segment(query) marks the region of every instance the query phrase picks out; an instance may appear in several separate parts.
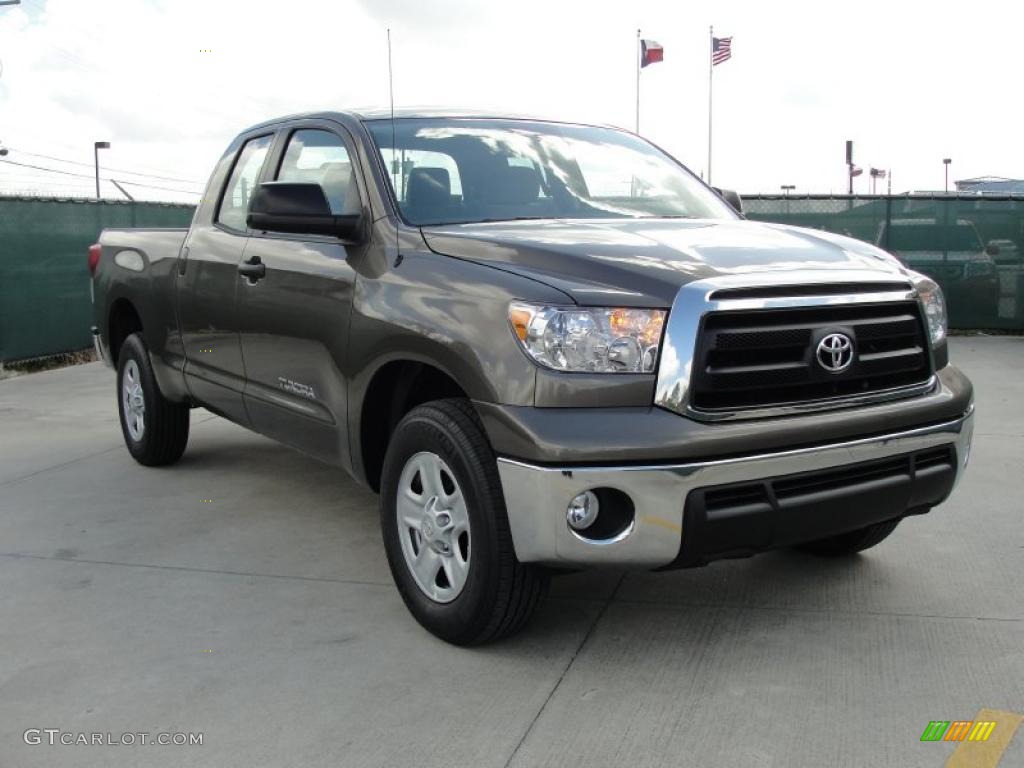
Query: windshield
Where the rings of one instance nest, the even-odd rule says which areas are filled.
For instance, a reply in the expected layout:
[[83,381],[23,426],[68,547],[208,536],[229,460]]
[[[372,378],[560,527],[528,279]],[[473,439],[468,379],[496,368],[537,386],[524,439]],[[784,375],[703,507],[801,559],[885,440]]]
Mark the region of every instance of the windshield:
[[403,217],[414,225],[549,218],[736,218],[731,208],[674,160],[639,138],[613,129],[518,120],[406,118],[394,120],[394,140],[391,120],[373,120],[366,123],[380,153]]

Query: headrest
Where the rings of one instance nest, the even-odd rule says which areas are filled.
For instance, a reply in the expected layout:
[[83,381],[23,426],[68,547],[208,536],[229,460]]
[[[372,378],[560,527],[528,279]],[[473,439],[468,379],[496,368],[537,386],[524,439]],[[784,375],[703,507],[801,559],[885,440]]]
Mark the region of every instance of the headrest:
[[484,195],[487,202],[498,204],[523,204],[537,200],[540,188],[540,176],[534,168],[522,166],[510,166],[493,175],[484,189]]
[[410,172],[408,179],[407,201],[410,206],[448,206],[451,202],[451,187],[449,174],[446,169],[434,167],[414,167]]

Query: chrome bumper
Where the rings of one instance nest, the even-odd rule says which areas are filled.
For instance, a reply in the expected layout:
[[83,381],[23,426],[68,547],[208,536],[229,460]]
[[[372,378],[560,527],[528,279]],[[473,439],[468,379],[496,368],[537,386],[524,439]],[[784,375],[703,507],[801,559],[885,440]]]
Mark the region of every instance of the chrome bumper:
[[[808,448],[721,460],[671,465],[603,467],[559,467],[537,466],[499,457],[498,463],[516,554],[520,561],[565,566],[587,566],[600,565],[652,568],[671,564],[679,552],[683,535],[683,512],[687,493],[696,488],[727,483],[750,481],[813,470],[831,468],[951,444],[955,446],[957,483],[968,463],[973,427],[973,404],[961,418],[940,424],[869,438]],[[582,491],[598,487],[616,488],[631,497],[636,508],[633,522],[626,532],[608,541],[587,540],[568,528],[565,511],[570,500]]]

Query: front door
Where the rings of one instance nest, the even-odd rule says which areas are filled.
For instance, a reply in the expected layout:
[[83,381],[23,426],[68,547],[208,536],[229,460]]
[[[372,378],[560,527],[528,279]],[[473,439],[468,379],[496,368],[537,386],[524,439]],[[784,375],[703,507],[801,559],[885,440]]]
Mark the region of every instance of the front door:
[[[343,366],[348,337],[355,275],[352,265],[365,246],[347,246],[334,237],[253,232],[245,252],[246,262],[259,260],[266,268],[262,279],[240,281],[238,297],[242,352],[247,378],[244,399],[253,429],[334,464],[349,465],[346,418],[347,395]],[[360,213],[363,208],[353,150],[339,128],[319,123],[294,125],[275,155],[276,173],[266,175],[274,180],[320,184],[334,214]]]
[[268,134],[245,141],[234,155],[227,155],[210,186],[209,195],[223,192],[217,205],[200,207],[201,213],[194,222],[179,258],[177,273],[177,310],[185,357],[185,379],[192,395],[200,403],[239,423],[248,424],[242,397],[245,376],[237,323],[237,292],[241,281],[238,269],[249,238],[245,219],[251,195],[259,179],[274,135]]

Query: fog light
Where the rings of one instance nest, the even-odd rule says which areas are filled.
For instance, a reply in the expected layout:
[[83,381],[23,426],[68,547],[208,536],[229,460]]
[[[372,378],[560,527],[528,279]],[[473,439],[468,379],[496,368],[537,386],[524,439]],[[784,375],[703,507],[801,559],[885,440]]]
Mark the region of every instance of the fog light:
[[597,519],[599,510],[599,502],[597,497],[593,492],[588,490],[576,496],[570,501],[567,511],[567,521],[571,528],[578,531],[586,529],[592,525]]

